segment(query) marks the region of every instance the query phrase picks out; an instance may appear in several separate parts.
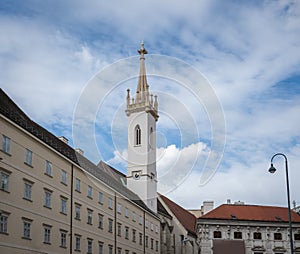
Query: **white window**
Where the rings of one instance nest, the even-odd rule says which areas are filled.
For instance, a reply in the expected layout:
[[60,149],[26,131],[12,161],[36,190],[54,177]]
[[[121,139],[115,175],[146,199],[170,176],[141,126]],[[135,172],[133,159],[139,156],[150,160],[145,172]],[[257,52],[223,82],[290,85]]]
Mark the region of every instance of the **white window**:
[[92,224],[92,217],[93,211],[89,209],[87,209],[88,217],[87,218],[87,222],[88,224]]
[[148,228],[148,225],[149,223],[147,219],[145,222],[145,227]]
[[26,180],[25,182],[24,180],[24,199],[31,200],[32,200],[32,184],[33,186],[32,182],[30,182]]
[[1,212],[0,217],[0,233],[7,233],[8,227],[8,215],[10,214],[3,212]]
[[32,166],[32,151],[28,149],[26,149],[25,154],[25,163],[31,166]]
[[141,216],[139,216],[139,224],[142,225],[143,217]]
[[135,145],[141,145],[141,130],[139,125],[138,124],[135,128]]
[[80,192],[80,179],[76,178],[75,183],[75,190],[79,192]]
[[92,247],[93,239],[88,238],[87,241],[88,246],[87,247],[87,253],[90,254],[92,253]]
[[117,205],[117,211],[120,215],[121,214],[122,208],[122,206],[119,202]]
[[157,234],[159,230],[157,224],[155,227],[155,231]]
[[51,228],[51,226],[45,225],[44,226],[44,243],[45,243],[49,244],[50,242]]
[[67,232],[68,231],[62,230],[60,232],[60,247],[66,248],[67,236]]
[[48,208],[51,208],[51,202],[52,192],[48,190],[45,190],[44,197],[44,206]]
[[103,204],[103,193],[101,192],[99,192],[98,197],[98,202],[102,204]]
[[109,254],[113,254],[113,246],[111,245],[109,245],[108,248],[109,251],[108,252]]
[[121,236],[121,223],[118,223],[117,226],[117,235],[120,236]]
[[154,229],[154,226],[152,222],[151,224],[150,228],[151,226],[151,231],[155,230]]
[[88,186],[88,191],[87,196],[90,198],[92,198],[92,187],[90,186]]
[[75,204],[75,219],[80,220],[80,207],[82,207],[78,204]]
[[31,231],[31,220],[25,220],[27,219],[23,220],[23,238],[30,239]]
[[129,215],[129,210],[126,206],[125,211],[125,215],[128,219]]
[[111,234],[113,231],[113,220],[112,219],[108,219],[108,230]]
[[63,197],[61,197],[61,207],[60,212],[63,214],[67,214],[67,198]]
[[111,209],[113,209],[113,202],[112,198],[109,198],[108,201],[108,207]]
[[133,210],[132,215],[132,220],[135,221],[136,221],[136,214]]
[[45,174],[50,175],[48,176],[52,176],[52,163],[48,161],[46,161]]
[[61,183],[62,183],[66,185],[67,183],[67,172],[65,170],[61,170]]
[[98,227],[102,229],[103,229],[103,215],[102,214],[98,214]]
[[8,192],[9,190],[9,174],[3,171],[0,171],[0,190],[2,190]]
[[8,154],[10,154],[10,147],[11,139],[8,137],[4,135],[2,135],[2,151],[3,151]]
[[98,242],[98,254],[103,254],[104,253],[103,250],[103,242]]
[[75,235],[75,249],[76,251],[80,251],[80,244],[81,236],[79,235]]

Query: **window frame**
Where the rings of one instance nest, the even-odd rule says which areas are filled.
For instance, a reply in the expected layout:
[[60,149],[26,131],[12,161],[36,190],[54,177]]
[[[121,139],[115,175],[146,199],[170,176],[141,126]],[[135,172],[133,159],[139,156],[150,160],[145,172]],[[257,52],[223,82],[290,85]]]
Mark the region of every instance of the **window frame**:
[[27,165],[32,167],[33,155],[33,153],[30,149],[26,148],[25,153],[25,158],[24,163]]
[[3,152],[10,155],[11,140],[12,139],[7,136],[3,134],[2,137],[2,148],[1,146],[2,150],[1,148],[2,152]]

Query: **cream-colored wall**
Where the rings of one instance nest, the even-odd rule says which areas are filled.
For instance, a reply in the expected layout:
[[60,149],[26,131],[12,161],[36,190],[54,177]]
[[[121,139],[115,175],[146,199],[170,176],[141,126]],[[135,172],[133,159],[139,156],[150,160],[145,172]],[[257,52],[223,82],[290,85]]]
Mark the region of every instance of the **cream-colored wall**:
[[[0,151],[0,170],[10,171],[9,184],[9,192],[0,190],[0,211],[9,213],[8,220],[8,234],[0,234],[0,253],[47,253],[70,253],[70,245],[71,197],[71,174],[72,164],[69,160],[12,123],[0,115],[0,129],[1,141],[3,134],[11,139],[10,155]],[[159,226],[159,219],[141,208],[94,177],[77,166],[73,164],[74,180],[74,190],[73,203],[81,203],[81,221],[75,220],[75,209],[73,204],[73,252],[75,247],[75,234],[81,235],[81,252],[87,253],[87,238],[93,239],[93,253],[98,253],[98,241],[104,242],[104,253],[108,253],[108,244],[115,246],[115,229],[113,225],[113,233],[108,232],[108,217],[122,224],[122,236],[116,236],[117,247],[122,248],[122,253],[129,249],[131,253],[143,253],[143,245],[139,245],[139,233],[144,233],[144,220],[141,226],[138,221],[141,214],[149,223],[149,228],[145,230],[149,238],[149,245],[145,253],[161,253],[155,250],[155,241],[159,242],[160,249],[160,230],[155,233],[155,225],[153,232],[150,228],[151,223]],[[23,239],[23,218],[32,219],[31,240]],[[32,201],[23,199],[24,187],[24,179],[33,182],[32,193]],[[43,244],[44,235],[43,224],[51,225],[51,244]],[[121,214],[115,212],[115,207],[108,209],[108,200],[109,196],[122,205],[122,210]],[[51,209],[44,207],[44,188],[52,191]],[[33,152],[33,167],[24,164],[25,152],[26,147]],[[67,248],[60,248],[60,229],[67,230]],[[67,215],[60,213],[60,196],[67,198]],[[52,162],[52,178],[45,174],[45,160]],[[61,168],[67,172],[67,185],[61,183]],[[81,193],[75,191],[75,178],[81,178]],[[87,224],[87,209],[93,210],[92,225]],[[104,214],[103,229],[98,228],[98,213]],[[92,186],[93,192],[92,199],[87,197],[88,186]],[[98,191],[103,192],[103,205],[98,202]],[[129,240],[125,239],[125,226],[130,227]],[[132,242],[132,229],[136,229],[136,242]],[[150,249],[150,238],[154,238],[154,250]],[[129,207],[129,218],[125,218],[125,207]],[[136,212],[136,222],[132,221],[132,211]]]

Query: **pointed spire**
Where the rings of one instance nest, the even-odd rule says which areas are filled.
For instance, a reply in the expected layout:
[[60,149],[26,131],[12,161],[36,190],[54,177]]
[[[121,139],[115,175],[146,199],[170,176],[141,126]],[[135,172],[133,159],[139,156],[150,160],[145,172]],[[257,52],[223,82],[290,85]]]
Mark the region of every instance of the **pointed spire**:
[[146,75],[145,61],[145,57],[144,55],[148,53],[146,49],[144,47],[144,41],[142,41],[141,46],[141,47],[138,51],[138,52],[140,55],[140,70],[139,74],[138,83],[136,94],[136,101],[145,101],[145,96],[146,96],[145,92],[148,91],[148,87]]

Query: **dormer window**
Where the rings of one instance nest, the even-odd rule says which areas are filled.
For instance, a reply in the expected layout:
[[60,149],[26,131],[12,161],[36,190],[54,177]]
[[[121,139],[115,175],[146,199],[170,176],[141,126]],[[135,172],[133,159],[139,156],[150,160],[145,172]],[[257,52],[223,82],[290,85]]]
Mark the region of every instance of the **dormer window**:
[[141,145],[141,130],[139,125],[138,124],[135,128],[135,145]]

